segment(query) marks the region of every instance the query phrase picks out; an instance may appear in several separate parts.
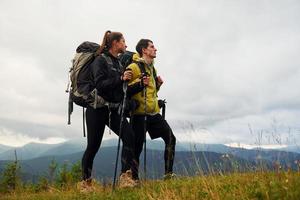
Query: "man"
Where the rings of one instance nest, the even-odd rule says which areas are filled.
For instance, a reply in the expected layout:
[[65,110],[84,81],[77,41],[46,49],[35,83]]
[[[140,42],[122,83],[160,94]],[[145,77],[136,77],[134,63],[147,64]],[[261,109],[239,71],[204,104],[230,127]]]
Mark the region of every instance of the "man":
[[160,113],[160,109],[158,104],[157,93],[163,82],[162,78],[159,76],[156,77],[156,72],[153,65],[157,50],[151,40],[147,39],[141,39],[136,46],[136,50],[139,54],[134,54],[133,59],[133,63],[126,68],[132,70],[132,78],[129,83],[129,85],[133,85],[137,83],[142,83],[143,90],[133,95],[132,99],[138,101],[138,106],[132,113],[131,121],[133,130],[135,134],[135,155],[138,162],[137,169],[133,170],[133,178],[136,180],[140,179],[138,178],[139,157],[142,151],[143,145],[145,138],[145,133],[147,130],[152,140],[161,137],[165,143],[164,159],[165,161],[165,172],[164,179],[174,178],[173,165],[174,160],[176,139],[170,127],[167,122]]

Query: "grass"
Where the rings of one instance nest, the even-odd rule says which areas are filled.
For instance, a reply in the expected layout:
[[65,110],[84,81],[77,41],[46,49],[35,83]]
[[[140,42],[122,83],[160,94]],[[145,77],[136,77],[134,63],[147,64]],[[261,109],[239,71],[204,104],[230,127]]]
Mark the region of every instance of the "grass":
[[130,189],[116,189],[113,193],[110,186],[103,187],[99,184],[96,184],[96,190],[91,193],[85,194],[78,192],[75,186],[70,186],[64,189],[51,188],[45,191],[35,192],[29,186],[22,189],[18,189],[11,193],[1,194],[0,192],[0,199],[10,200],[13,199],[26,199],[30,200],[51,199],[55,200],[62,199],[66,200],[69,199],[95,199],[99,200],[103,199],[107,200],[120,199],[128,200],[132,199],[165,200],[179,200],[186,199],[190,200],[197,199],[226,199],[230,200],[239,199],[279,199],[296,200],[300,199],[300,172],[282,171],[280,172],[264,172],[242,173],[234,173],[230,174],[188,177],[182,177],[175,180],[163,181],[151,181],[143,182],[141,187]]

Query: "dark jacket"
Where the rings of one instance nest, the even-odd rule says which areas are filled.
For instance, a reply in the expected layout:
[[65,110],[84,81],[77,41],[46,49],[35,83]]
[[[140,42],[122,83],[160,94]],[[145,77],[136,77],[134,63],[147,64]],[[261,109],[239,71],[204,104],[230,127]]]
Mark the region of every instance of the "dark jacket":
[[[98,91],[98,95],[104,98],[107,102],[118,103],[123,100],[123,81],[120,79],[124,71],[123,67],[120,64],[119,60],[108,52],[106,52],[105,55],[110,57],[112,61],[113,65],[112,67],[106,62],[105,58],[101,55],[97,56],[94,60],[91,65],[92,73],[91,73],[93,82],[94,80],[94,85]],[[138,83],[129,87],[128,88],[128,95],[131,95],[141,91],[143,87],[141,83]]]

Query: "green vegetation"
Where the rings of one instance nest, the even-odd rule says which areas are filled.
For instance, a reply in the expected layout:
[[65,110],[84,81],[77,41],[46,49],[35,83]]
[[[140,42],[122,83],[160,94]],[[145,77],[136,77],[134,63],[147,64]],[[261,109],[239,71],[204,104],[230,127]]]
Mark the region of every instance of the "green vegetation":
[[16,160],[15,162],[9,163],[6,166],[6,167],[2,173],[2,175],[0,179],[0,192],[6,192],[13,191],[21,184],[20,173],[20,166],[18,162]]
[[[300,171],[293,170],[290,168],[282,168],[280,164],[275,165],[274,170],[266,170],[266,168],[257,168],[254,170],[242,173],[236,167],[230,167],[234,169],[230,173],[223,170],[213,170],[209,167],[209,175],[202,174],[200,164],[198,168],[199,172],[197,176],[191,177],[178,177],[173,180],[154,180],[142,181],[141,186],[137,188],[117,189],[113,192],[110,183],[104,185],[96,182],[94,184],[95,191],[88,193],[80,193],[76,186],[80,180],[81,174],[81,167],[80,162],[73,164],[66,162],[60,165],[53,159],[48,167],[48,172],[39,177],[38,181],[34,183],[28,182],[22,182],[22,170],[18,161],[8,163],[4,169],[0,174],[0,200],[22,200],[20,199],[29,200],[52,199],[56,200],[79,199],[101,199],[106,200],[121,199],[128,200],[132,199],[151,200],[179,200],[186,199],[190,200],[197,199],[230,200],[239,199],[273,199],[300,200]],[[227,160],[234,166],[235,162]],[[298,161],[294,164],[300,165]]]
[[142,187],[131,189],[117,189],[113,193],[110,185],[104,186],[95,182],[95,191],[87,194],[81,193],[77,190],[75,181],[65,181],[62,185],[45,183],[45,180],[41,179],[37,185],[24,185],[17,187],[14,191],[10,191],[5,193],[0,193],[0,199],[26,199],[30,200],[51,199],[98,199],[122,199],[126,200],[133,199],[147,199],[151,200],[156,199],[166,200],[170,199],[179,200],[186,199],[190,200],[195,199],[227,199],[231,200],[236,199],[288,199],[286,200],[300,199],[300,173],[291,171],[265,172],[259,172],[249,173],[236,173],[190,177],[180,177],[175,180],[161,181],[162,180],[142,182]]

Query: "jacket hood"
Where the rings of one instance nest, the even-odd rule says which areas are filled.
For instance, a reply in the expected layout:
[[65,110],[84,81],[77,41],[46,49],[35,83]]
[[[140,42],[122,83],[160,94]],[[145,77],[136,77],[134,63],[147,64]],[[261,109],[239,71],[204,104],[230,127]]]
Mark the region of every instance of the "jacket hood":
[[137,62],[141,62],[145,63],[145,60],[144,59],[140,57],[138,53],[134,53],[133,57],[132,58],[133,61]]
[[[132,58],[133,61],[143,63],[147,65],[147,62],[146,64],[145,59],[140,57],[138,53],[134,53],[133,57]],[[151,64],[152,66],[154,64],[154,60]]]

